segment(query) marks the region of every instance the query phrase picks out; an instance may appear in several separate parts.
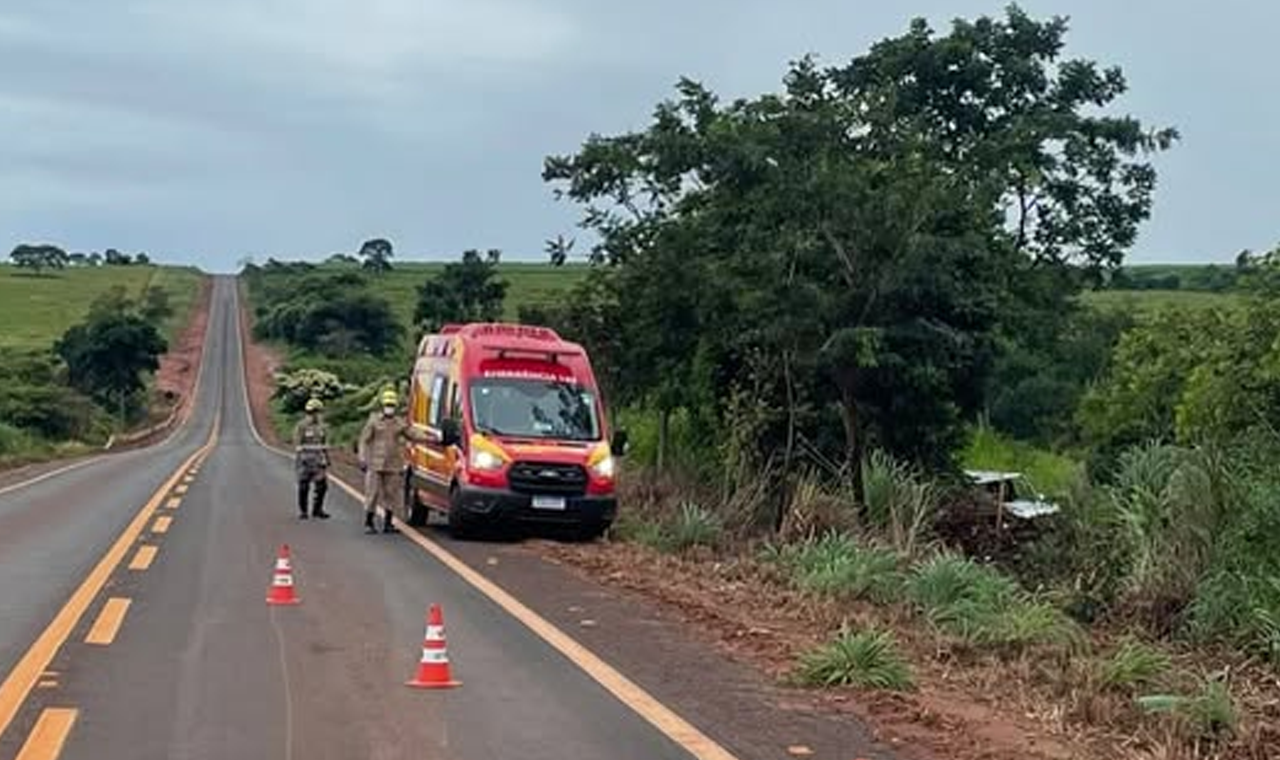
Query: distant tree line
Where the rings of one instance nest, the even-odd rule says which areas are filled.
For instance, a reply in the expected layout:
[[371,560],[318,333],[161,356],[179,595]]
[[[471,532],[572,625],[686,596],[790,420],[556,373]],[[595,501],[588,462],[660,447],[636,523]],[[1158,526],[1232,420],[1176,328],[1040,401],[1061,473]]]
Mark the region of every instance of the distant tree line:
[[54,244],[30,244],[24,243],[16,246],[11,252],[9,258],[14,265],[22,269],[28,269],[38,274],[46,270],[59,270],[71,267],[122,266],[140,265],[144,266],[152,263],[149,255],[143,252],[132,255],[110,248],[102,253],[68,252]]

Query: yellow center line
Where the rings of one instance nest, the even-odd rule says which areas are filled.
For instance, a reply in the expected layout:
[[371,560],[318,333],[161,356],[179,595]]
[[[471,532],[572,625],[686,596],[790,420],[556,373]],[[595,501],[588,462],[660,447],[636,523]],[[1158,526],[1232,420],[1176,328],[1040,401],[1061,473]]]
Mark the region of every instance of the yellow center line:
[[43,711],[31,733],[17,756],[16,760],[52,760],[59,757],[78,715],[78,710],[70,708],[48,708]]
[[153,545],[141,545],[138,549],[129,565],[129,569],[135,571],[143,571],[148,570],[157,555],[158,547]]
[[172,522],[172,518],[168,516],[160,516],[155,519],[154,524],[151,531],[156,534],[163,534],[168,532]]
[[88,644],[107,646],[113,643],[131,603],[131,599],[119,597],[109,598],[84,641]]
[[178,497],[174,497],[169,500],[166,505],[166,508],[173,510],[177,509],[181,505],[182,499]]
[[220,412],[215,415],[214,423],[207,442],[187,459],[154,494],[72,595],[64,606],[0,684],[0,735],[3,735],[30,693],[110,576],[123,560],[128,550],[135,542],[162,501],[186,468],[216,445],[220,420]]

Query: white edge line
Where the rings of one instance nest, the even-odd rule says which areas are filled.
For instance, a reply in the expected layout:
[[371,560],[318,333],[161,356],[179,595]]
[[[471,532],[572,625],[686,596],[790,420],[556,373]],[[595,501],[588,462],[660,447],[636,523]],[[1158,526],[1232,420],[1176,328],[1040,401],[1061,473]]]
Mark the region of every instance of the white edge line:
[[[142,448],[96,455],[84,460],[72,463],[23,481],[0,488],[0,496],[3,496],[110,458],[119,454],[162,447],[168,444],[189,425],[191,418],[190,413],[181,425],[177,426],[162,440]],[[206,333],[202,338],[201,359],[194,386],[194,392],[190,400],[193,410],[199,398],[201,384],[207,360],[209,340],[207,340],[211,324],[206,323]],[[212,312],[213,284],[210,288],[210,313]],[[203,276],[213,279],[213,275],[206,273]]]
[[[589,649],[437,543],[409,526],[403,526],[417,535],[408,537],[434,559],[546,644],[558,652],[575,667],[612,694],[622,704],[698,760],[739,760],[733,754]],[[250,430],[255,440],[265,449],[285,458],[292,458],[290,453],[266,443],[257,429],[248,392],[247,346],[243,330],[238,276],[236,282],[236,303],[237,339],[240,343],[242,391]],[[360,500],[359,491],[334,474],[330,476],[348,495]],[[643,702],[650,714],[641,711],[632,701]]]
[[107,455],[100,454],[78,462],[74,462],[56,469],[0,489],[0,496],[16,491],[59,476],[106,459]]

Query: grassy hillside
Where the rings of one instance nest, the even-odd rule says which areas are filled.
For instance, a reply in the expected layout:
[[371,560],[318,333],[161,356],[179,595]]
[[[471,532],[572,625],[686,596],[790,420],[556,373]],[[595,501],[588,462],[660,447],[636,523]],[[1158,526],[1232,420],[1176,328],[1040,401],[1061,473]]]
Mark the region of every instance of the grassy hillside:
[[151,285],[167,289],[175,313],[163,327],[167,338],[183,323],[197,296],[201,274],[198,269],[187,267],[143,266],[76,268],[36,276],[9,265],[0,265],[0,344],[0,348],[43,349],[51,345],[69,328],[83,318],[94,298],[117,285],[123,285],[131,295],[138,295]]

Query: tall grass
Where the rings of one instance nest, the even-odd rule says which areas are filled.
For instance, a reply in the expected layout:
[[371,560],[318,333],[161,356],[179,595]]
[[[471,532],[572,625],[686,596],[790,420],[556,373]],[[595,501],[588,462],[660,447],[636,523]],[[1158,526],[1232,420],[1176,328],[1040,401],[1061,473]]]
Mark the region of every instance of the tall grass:
[[980,470],[1013,471],[1022,473],[1034,489],[1051,498],[1059,498],[1067,494],[1085,478],[1085,469],[1083,465],[1068,457],[1039,449],[1027,444],[1015,441],[984,424],[973,430],[967,446],[961,454],[961,460],[966,468]]
[[780,546],[767,551],[766,557],[786,571],[796,586],[812,593],[848,599],[864,598],[880,603],[889,603],[899,596],[904,580],[898,557],[894,552],[882,548],[860,546],[850,535],[830,532],[819,538]]
[[866,512],[871,523],[882,530],[895,549],[906,555],[914,554],[937,508],[938,494],[935,485],[917,471],[879,451],[872,451],[864,466],[864,481]]
[[1232,497],[1231,474],[1222,453],[1212,449],[1191,450],[1160,444],[1147,444],[1124,452],[1110,496],[1128,554],[1127,583],[1137,601],[1179,605],[1190,601],[1195,588],[1211,563],[1215,540]]
[[1046,645],[1074,651],[1084,648],[1085,636],[1079,626],[1054,606],[1029,596],[1014,580],[995,569],[954,554],[944,553],[935,556],[917,566],[906,584],[907,597],[938,629],[970,645],[1003,649],[1020,649],[1034,645]]

